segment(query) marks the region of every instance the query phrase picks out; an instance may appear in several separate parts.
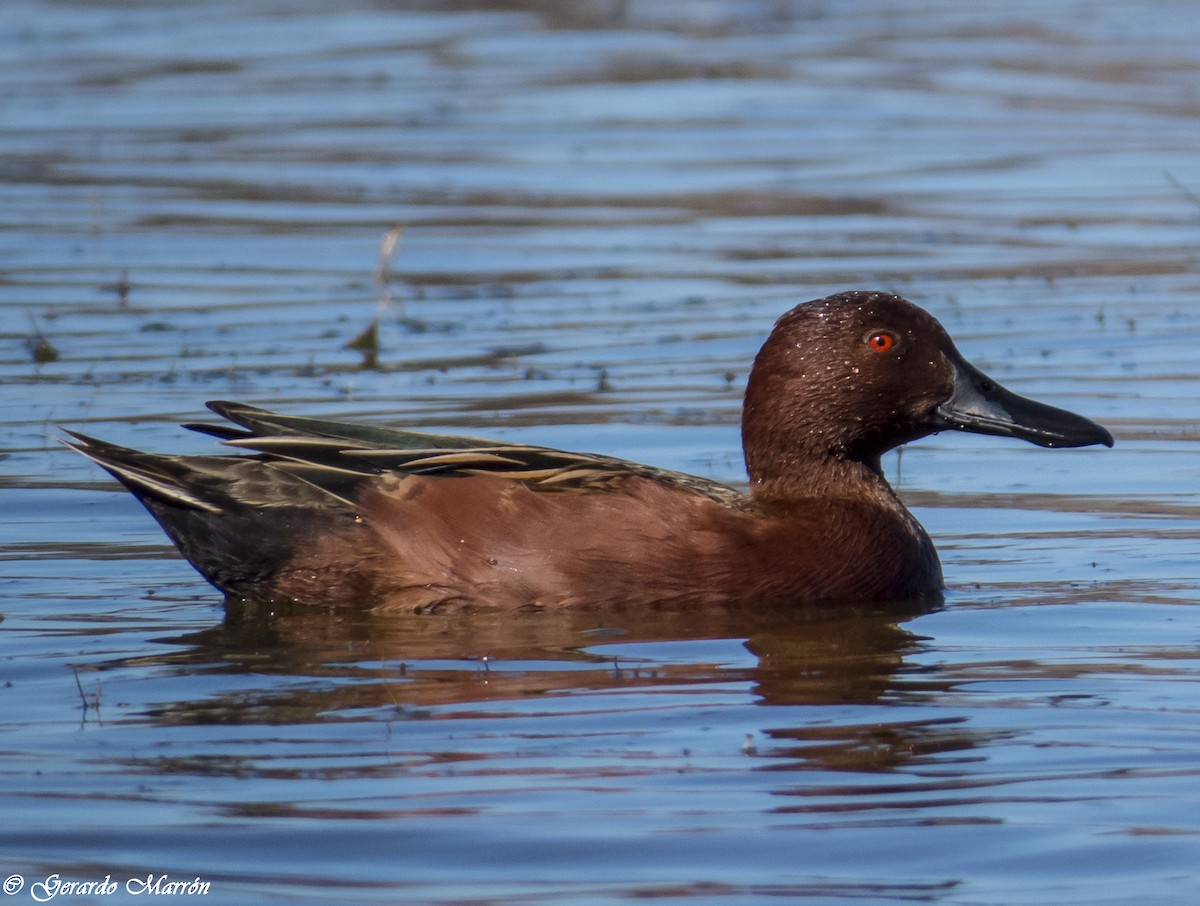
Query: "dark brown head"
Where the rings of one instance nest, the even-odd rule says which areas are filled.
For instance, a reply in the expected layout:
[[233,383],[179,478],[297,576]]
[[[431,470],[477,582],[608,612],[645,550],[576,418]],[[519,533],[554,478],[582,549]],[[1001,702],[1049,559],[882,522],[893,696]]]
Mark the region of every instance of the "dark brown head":
[[747,386],[743,419],[743,440],[748,472],[755,487],[803,485],[807,474],[833,461],[860,463],[878,472],[880,455],[899,445],[945,429],[1017,437],[1048,448],[1113,443],[1110,433],[1086,418],[1012,394],[964,360],[941,325],[926,311],[889,293],[852,291],[801,304],[781,317],[756,358]]

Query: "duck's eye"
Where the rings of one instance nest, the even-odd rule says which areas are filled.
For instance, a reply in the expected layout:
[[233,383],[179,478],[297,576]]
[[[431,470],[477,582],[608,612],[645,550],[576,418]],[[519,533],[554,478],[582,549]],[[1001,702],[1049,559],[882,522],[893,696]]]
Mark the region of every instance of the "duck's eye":
[[886,352],[893,349],[897,346],[899,339],[897,335],[891,331],[885,330],[874,330],[867,335],[866,342],[867,346],[874,352]]

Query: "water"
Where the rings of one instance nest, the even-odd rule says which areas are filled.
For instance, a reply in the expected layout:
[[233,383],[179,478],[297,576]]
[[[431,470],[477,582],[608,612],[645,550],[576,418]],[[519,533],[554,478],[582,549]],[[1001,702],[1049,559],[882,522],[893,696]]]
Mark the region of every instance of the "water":
[[[607,903],[635,899],[955,904],[1196,902],[1200,771],[1197,444],[1200,26],[1187,3],[1127,3],[671,2],[235,4],[8,0],[0,11],[0,426],[0,809],[0,872],[23,877],[18,903],[50,879],[118,881],[118,893],[72,895],[72,902],[138,901],[146,879],[203,881],[209,902]],[[1115,450],[1046,451],[1011,442],[946,434],[911,446],[885,466],[941,550],[949,589],[939,610],[843,616],[381,617],[340,613],[228,614],[132,499],[53,440],[60,424],[145,448],[200,452],[209,442],[176,429],[210,398],[235,398],[298,413],[403,423],[605,452],[732,481],[742,478],[736,424],[746,367],[775,317],[795,303],[849,287],[892,288],[935,312],[971,359],[1017,391],[1081,411],[1114,430]],[[382,346],[373,367],[346,344],[378,317]]]

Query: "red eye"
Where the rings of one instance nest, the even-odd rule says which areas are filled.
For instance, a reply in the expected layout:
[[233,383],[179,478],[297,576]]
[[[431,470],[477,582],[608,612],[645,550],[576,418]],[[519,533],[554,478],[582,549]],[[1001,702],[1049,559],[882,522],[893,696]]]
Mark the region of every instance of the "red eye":
[[866,341],[868,346],[872,351],[879,352],[886,352],[892,349],[897,345],[898,339],[896,335],[890,331],[873,331],[869,334]]

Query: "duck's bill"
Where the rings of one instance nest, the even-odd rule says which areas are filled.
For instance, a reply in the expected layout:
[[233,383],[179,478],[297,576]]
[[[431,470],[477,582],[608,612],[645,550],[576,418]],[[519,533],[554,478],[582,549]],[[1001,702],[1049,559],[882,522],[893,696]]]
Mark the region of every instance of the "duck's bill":
[[951,429],[974,433],[1019,438],[1043,447],[1077,447],[1099,444],[1112,447],[1113,439],[1109,431],[1092,421],[1077,414],[1022,397],[1004,388],[965,361],[955,362],[955,388],[951,397],[933,411],[933,424],[938,430]]

